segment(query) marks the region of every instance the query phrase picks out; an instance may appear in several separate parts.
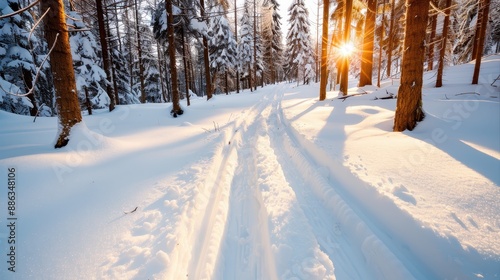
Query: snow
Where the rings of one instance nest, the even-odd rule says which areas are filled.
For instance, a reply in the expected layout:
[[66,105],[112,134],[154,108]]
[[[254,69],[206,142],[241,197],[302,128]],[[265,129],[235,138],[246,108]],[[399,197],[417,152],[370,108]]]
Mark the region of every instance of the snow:
[[[0,279],[28,279],[34,276],[45,279],[478,279],[498,279],[500,275],[500,103],[500,82],[490,87],[500,68],[500,55],[485,57],[482,64],[480,85],[470,85],[474,64],[468,64],[446,69],[443,88],[433,88],[435,72],[424,74],[423,105],[427,117],[412,132],[394,133],[392,128],[396,99],[380,99],[397,93],[397,86],[385,80],[380,89],[373,86],[356,88],[352,79],[349,94],[368,92],[341,100],[336,91],[328,92],[327,101],[318,101],[318,83],[307,86],[285,83],[229,95],[216,96],[209,101],[194,98],[182,117],[174,119],[169,116],[168,104],[120,105],[112,112],[96,110],[73,129],[68,147],[56,150],[52,147],[57,129],[57,118],[34,118],[0,111],[0,173],[1,181],[0,248],[1,254]],[[16,168],[16,272],[8,271],[7,189],[8,168]]]

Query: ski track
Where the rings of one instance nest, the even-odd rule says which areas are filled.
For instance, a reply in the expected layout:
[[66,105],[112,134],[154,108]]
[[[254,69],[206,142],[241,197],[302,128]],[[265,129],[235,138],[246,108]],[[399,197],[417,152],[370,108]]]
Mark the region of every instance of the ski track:
[[[278,84],[258,93],[260,97],[257,103],[237,116],[208,141],[217,143],[214,149],[188,170],[185,178],[181,174],[171,182],[159,182],[159,192],[168,193],[145,208],[145,212],[135,221],[136,225],[117,246],[123,252],[118,256],[109,256],[98,278],[111,279],[121,278],[140,279],[151,277],[159,279],[336,279],[413,279],[420,275],[412,275],[407,267],[408,263],[398,257],[371,228],[364,215],[359,215],[359,209],[354,210],[332,184],[331,173],[324,167],[317,166],[313,156],[304,150],[284,116],[281,104],[285,89],[291,84]],[[146,267],[142,268],[135,266],[146,258]],[[145,275],[153,271],[157,274]]]

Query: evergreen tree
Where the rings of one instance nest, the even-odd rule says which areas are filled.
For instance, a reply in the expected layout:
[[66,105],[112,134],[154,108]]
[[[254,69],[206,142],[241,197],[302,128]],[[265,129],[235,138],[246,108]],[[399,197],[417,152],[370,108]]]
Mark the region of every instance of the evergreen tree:
[[252,63],[254,59],[253,48],[253,32],[251,23],[250,18],[250,14],[248,6],[246,0],[244,7],[244,11],[242,16],[240,20],[240,28],[239,33],[240,35],[238,47],[238,55],[239,71],[241,75],[241,79],[247,81],[247,87],[252,88]]
[[293,0],[291,5],[288,10],[290,28],[287,35],[288,56],[286,60],[288,72],[290,77],[298,80],[302,79],[304,84],[308,83],[310,79],[314,77],[314,62],[314,55],[312,51],[310,35],[310,25],[308,19],[308,13],[303,0]]
[[[214,80],[221,74],[225,74],[225,86],[226,94],[228,89],[227,72],[234,68],[236,60],[236,52],[237,44],[227,19],[224,12],[223,7],[219,5],[215,5],[211,10],[209,14],[213,15],[209,18],[209,33],[210,37],[209,41],[210,53],[210,67]],[[212,83],[217,86],[217,82]]]
[[152,43],[153,34],[151,30],[148,26],[144,25],[140,25],[141,41],[142,48],[143,52],[142,57],[142,61],[144,69],[144,87],[146,102],[155,103],[162,103],[162,98],[161,85],[159,69],[158,58],[153,50],[153,41]]
[[[0,109],[10,112],[26,115],[30,114],[33,115],[36,113],[36,102],[33,94],[27,96],[17,96],[8,93],[12,93],[22,95],[27,93],[34,85],[33,79],[36,71],[36,67],[33,58],[30,45],[37,37],[31,37],[32,42],[29,42],[28,38],[30,31],[29,24],[33,23],[33,19],[28,11],[19,14],[9,17],[0,20],[0,60]],[[0,15],[12,13],[22,8],[18,0],[0,1]]]
[[269,69],[271,73],[270,74],[270,82],[275,83],[279,81],[279,74],[283,72],[282,66],[283,62],[283,51],[281,23],[281,17],[279,14],[279,5],[277,0],[268,0],[268,6],[271,13],[272,19],[269,23],[268,29],[271,33],[271,42],[266,44],[266,39],[263,35],[263,48],[265,51],[269,51],[268,48],[270,48],[271,53],[267,53],[271,56],[266,56],[266,53],[263,54],[264,59],[264,63],[270,62],[268,66],[264,65],[264,69]]
[[95,50],[100,49],[95,36],[89,31],[77,30],[80,29],[86,29],[80,14],[74,11],[68,12],[67,24],[77,31],[70,32],[70,42],[76,79],[77,91],[82,104],[86,97],[84,92],[87,92],[92,103],[92,107],[101,109],[109,106],[110,102],[109,98],[105,89],[106,81],[106,74],[100,65],[101,60],[98,56]]

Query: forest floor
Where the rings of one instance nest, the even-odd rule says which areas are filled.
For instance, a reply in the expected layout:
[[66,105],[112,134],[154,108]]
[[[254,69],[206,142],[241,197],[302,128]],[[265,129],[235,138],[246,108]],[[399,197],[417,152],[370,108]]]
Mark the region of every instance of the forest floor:
[[[251,279],[500,279],[500,81],[490,85],[500,72],[499,55],[486,57],[482,64],[480,85],[470,85],[474,64],[467,64],[445,69],[444,88],[433,88],[434,72],[424,74],[423,105],[427,117],[412,132],[394,133],[392,128],[396,99],[386,98],[397,93],[397,81],[384,81],[381,88],[368,86],[358,90],[353,79],[350,94],[367,93],[341,99],[336,91],[328,92],[327,100],[318,102],[318,85],[278,84],[230,95],[217,95],[211,100],[195,99],[182,116],[175,119],[169,116],[170,104],[147,104],[119,106],[112,113],[99,109],[74,129],[68,147],[56,150],[52,149],[57,130],[56,118],[33,118],[0,112],[0,175],[2,179],[0,213],[0,279]],[[8,214],[8,176],[16,177],[15,214]],[[10,245],[15,239],[15,272],[9,271]],[[16,226],[13,231],[7,226],[14,216]]]

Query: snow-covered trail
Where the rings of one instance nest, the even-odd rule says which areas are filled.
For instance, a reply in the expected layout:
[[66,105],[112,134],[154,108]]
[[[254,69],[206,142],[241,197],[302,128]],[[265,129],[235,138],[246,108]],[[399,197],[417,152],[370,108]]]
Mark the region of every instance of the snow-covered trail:
[[[260,92],[264,97],[243,116],[240,123],[236,124],[227,149],[223,153],[216,186],[205,214],[202,229],[199,234],[196,251],[201,253],[192,259],[188,274],[191,279],[271,279],[297,277],[301,279],[325,279],[337,277],[341,279],[410,279],[414,277],[402,261],[381,240],[368,225],[335,191],[329,182],[324,168],[318,167],[294,140],[293,133],[284,120],[281,102],[286,84],[281,84]],[[222,227],[224,236],[219,236]]]

